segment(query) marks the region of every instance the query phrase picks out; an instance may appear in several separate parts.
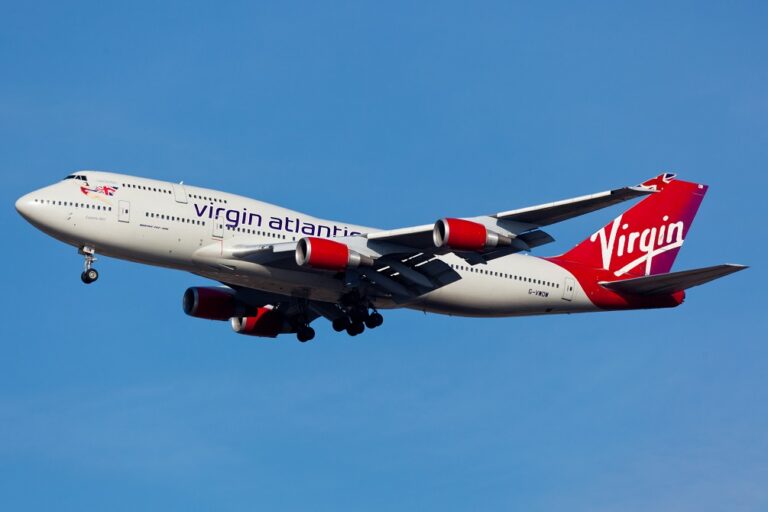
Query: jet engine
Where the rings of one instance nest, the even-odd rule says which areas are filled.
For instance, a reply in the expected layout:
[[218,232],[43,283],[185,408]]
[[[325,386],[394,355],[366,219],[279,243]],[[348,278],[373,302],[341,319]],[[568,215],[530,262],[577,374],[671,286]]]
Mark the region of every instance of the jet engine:
[[186,314],[194,317],[215,320],[227,320],[232,317],[243,313],[244,309],[238,302],[235,297],[233,290],[227,288],[217,287],[191,287],[186,290],[183,296],[183,309]]
[[295,257],[297,265],[310,267],[319,269],[340,271],[349,268],[373,265],[374,260],[370,257],[358,253],[352,250],[345,244],[332,240],[313,237],[306,237],[299,240],[296,248]]
[[283,331],[284,321],[284,316],[270,307],[259,307],[254,316],[240,317],[231,317],[231,324],[234,331],[239,334],[263,337],[275,337]]
[[478,251],[488,248],[512,245],[512,241],[510,237],[490,231],[482,224],[462,219],[450,218],[445,218],[437,221],[434,226],[433,233],[433,240],[436,247],[448,247],[455,250]]

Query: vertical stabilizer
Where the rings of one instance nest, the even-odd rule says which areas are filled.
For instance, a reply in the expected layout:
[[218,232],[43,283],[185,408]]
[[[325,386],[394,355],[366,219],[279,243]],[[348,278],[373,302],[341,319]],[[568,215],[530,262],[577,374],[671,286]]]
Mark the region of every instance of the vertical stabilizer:
[[571,261],[594,268],[609,270],[617,277],[643,276],[669,272],[676,256],[682,245],[708,187],[704,185],[674,179],[674,174],[666,173],[647,181],[641,185],[658,191],[617,217],[611,222],[559,258],[564,261]]

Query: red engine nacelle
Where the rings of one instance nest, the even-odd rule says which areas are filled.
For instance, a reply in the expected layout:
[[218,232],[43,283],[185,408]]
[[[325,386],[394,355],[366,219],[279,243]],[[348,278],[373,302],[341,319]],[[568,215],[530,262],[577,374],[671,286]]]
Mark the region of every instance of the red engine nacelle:
[[243,308],[241,308],[235,298],[233,290],[227,288],[213,287],[191,287],[186,290],[183,297],[183,309],[186,314],[194,317],[215,320],[227,320],[232,317],[243,313]]
[[231,324],[234,331],[239,334],[263,337],[275,337],[283,331],[284,323],[284,316],[270,307],[262,307],[257,309],[256,316],[240,317],[231,317]]
[[475,251],[500,246],[509,246],[513,242],[510,237],[490,231],[482,224],[462,219],[450,218],[445,218],[436,221],[433,231],[433,239],[436,247],[448,247],[455,250]]
[[352,250],[345,244],[332,240],[313,237],[306,237],[299,240],[296,248],[295,257],[297,265],[302,266],[307,266],[319,269],[340,271],[350,267],[367,266],[373,265],[373,259],[368,256],[362,255]]

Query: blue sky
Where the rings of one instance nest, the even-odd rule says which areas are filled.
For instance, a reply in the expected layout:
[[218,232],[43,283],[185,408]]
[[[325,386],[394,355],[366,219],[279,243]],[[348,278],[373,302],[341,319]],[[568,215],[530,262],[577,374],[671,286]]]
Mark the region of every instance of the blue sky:
[[[0,305],[0,508],[7,510],[501,510],[748,511],[768,509],[768,396],[765,334],[765,202],[768,135],[768,11],[762,2],[664,2],[635,4],[394,2],[300,3],[5,3],[0,7],[0,158],[5,280]],[[223,189],[335,219],[388,228],[425,223],[444,217],[494,212],[631,184],[667,170],[712,186],[674,268],[733,262],[753,265],[752,269],[693,291],[677,310],[491,320],[459,319],[403,311],[387,313],[384,327],[351,340],[322,325],[311,344],[237,337],[226,324],[186,318],[179,305],[185,287],[207,283],[196,276],[102,258],[100,281],[88,288],[80,283],[81,259],[74,250],[35,231],[12,209],[15,198],[84,167],[111,170]],[[615,208],[549,228],[558,241],[536,253],[546,255],[564,251],[619,212]]]

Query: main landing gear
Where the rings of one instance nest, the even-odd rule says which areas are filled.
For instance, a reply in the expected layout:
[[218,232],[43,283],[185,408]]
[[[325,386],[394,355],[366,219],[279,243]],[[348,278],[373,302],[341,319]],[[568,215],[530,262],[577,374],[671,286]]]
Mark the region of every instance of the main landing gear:
[[345,331],[351,336],[356,336],[364,332],[365,328],[373,329],[383,324],[383,317],[375,309],[369,314],[368,307],[358,306],[350,309],[348,315],[337,318],[332,321],[332,327],[337,332]]
[[315,336],[315,330],[308,325],[304,325],[299,327],[297,331],[297,337],[298,341],[303,343],[312,340]]
[[93,263],[96,259],[94,255],[95,251],[92,247],[84,246],[79,251],[79,253],[85,256],[84,270],[81,274],[81,279],[86,285],[94,282],[98,279],[99,275],[98,271],[92,267]]

